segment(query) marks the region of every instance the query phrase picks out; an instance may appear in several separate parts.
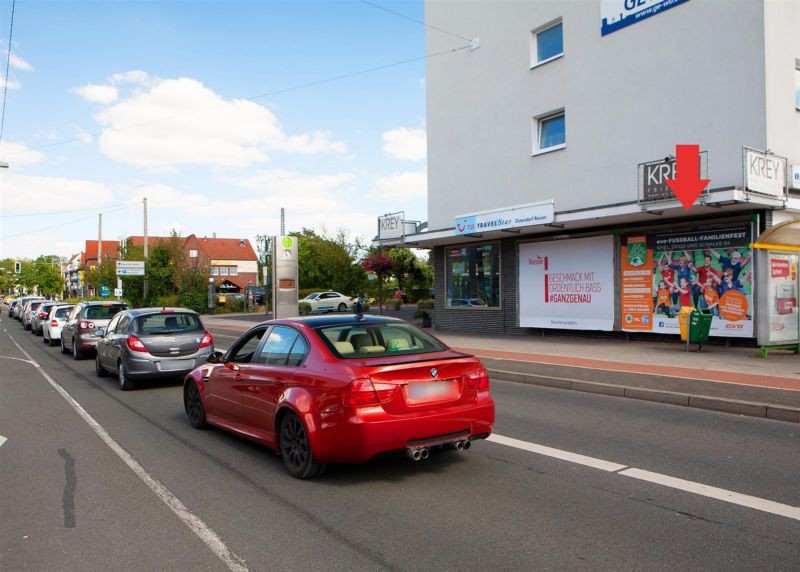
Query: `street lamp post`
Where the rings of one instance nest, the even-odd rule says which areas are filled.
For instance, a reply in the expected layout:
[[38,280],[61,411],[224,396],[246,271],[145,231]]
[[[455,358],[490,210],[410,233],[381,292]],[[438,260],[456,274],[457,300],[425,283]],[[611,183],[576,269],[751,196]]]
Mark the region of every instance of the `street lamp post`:
[[213,277],[210,277],[208,287],[208,299],[207,304],[209,313],[215,310],[215,286]]

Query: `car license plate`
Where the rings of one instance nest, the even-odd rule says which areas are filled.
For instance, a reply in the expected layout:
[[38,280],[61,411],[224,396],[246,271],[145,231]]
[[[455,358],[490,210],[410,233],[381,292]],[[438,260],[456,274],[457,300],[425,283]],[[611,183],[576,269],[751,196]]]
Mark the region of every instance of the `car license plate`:
[[456,386],[452,381],[437,381],[434,382],[410,383],[408,386],[409,398],[414,401],[428,401],[455,398]]
[[174,360],[162,360],[160,363],[160,367],[161,371],[171,371],[189,369],[193,369],[194,365],[194,359],[184,360],[176,359]]

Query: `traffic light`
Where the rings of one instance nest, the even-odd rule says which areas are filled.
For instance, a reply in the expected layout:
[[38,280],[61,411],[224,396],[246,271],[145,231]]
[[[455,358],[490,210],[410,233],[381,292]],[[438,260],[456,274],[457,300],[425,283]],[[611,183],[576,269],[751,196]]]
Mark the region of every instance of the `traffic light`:
[[14,270],[15,274],[20,274],[21,272],[21,262],[17,261],[15,261],[14,266]]

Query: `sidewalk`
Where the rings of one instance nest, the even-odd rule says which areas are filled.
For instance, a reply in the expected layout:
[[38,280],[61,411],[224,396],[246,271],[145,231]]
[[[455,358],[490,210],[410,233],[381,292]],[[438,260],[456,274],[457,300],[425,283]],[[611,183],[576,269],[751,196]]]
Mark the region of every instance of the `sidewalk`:
[[[639,399],[789,421],[800,422],[800,356],[787,351],[773,351],[766,359],[759,357],[759,349],[704,344],[701,351],[685,352],[685,344],[673,341],[631,341],[563,335],[535,336],[497,335],[490,336],[430,331],[452,348],[476,355],[483,360],[493,379],[511,381]],[[252,325],[252,321],[215,316],[204,319],[208,325],[242,331]]]

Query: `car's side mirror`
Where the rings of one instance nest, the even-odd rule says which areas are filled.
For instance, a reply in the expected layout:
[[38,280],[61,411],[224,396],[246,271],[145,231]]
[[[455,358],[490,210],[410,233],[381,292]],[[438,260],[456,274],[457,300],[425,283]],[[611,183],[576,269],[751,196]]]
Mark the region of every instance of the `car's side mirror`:
[[94,335],[96,337],[103,337],[105,333],[104,329],[100,328],[100,329],[95,330]]
[[223,353],[220,351],[213,351],[207,358],[207,362],[210,363],[215,364],[220,363]]

